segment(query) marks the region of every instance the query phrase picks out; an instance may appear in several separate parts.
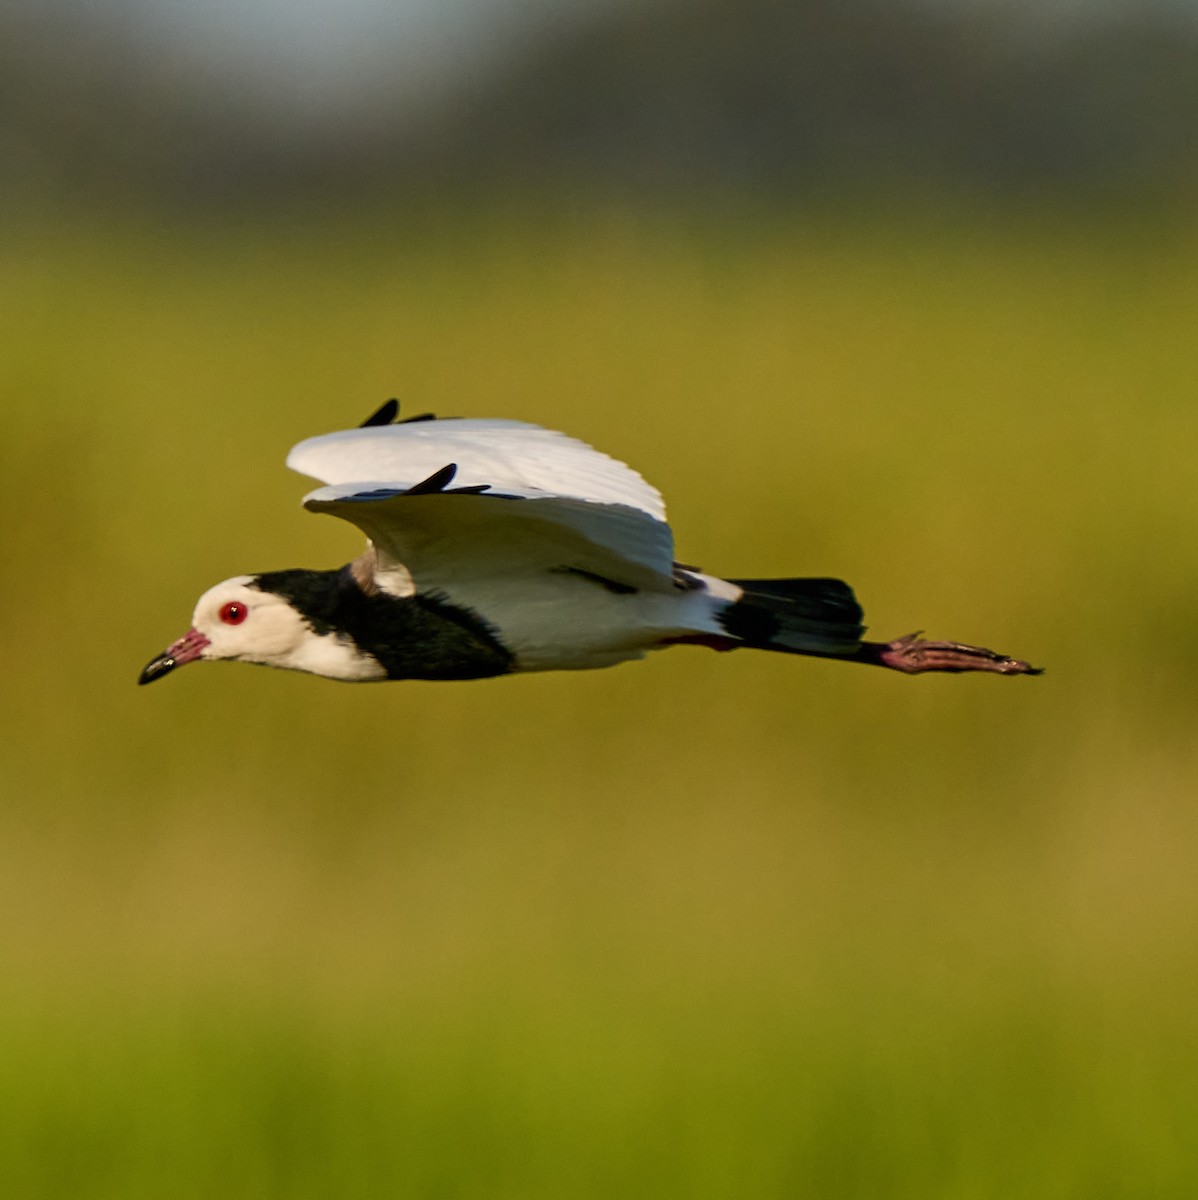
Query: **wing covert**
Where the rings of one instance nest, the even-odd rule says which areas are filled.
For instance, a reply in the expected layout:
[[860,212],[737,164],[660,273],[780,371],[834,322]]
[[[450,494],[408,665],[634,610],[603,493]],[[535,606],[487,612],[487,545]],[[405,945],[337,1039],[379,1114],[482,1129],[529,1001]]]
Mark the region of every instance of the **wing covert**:
[[[311,511],[328,513],[352,522],[366,534],[375,548],[377,583],[391,593],[442,592],[452,597],[484,585],[489,590],[531,574],[578,571],[629,589],[667,592],[673,590],[673,536],[668,525],[635,506],[601,503],[524,488],[488,493],[469,483],[458,489],[406,491],[386,482],[359,482],[321,488],[304,497],[304,506]],[[450,479],[436,471],[431,478],[443,489]]]
[[432,419],[389,425],[372,425],[307,439],[294,447],[286,460],[289,467],[329,485],[359,485],[359,480],[383,481],[369,486],[401,489],[416,484],[449,462],[458,464],[457,482],[465,486],[489,485],[502,492],[532,490],[558,497],[637,509],[661,523],[667,518],[661,495],[632,468],[567,435],[524,422],[498,419]]

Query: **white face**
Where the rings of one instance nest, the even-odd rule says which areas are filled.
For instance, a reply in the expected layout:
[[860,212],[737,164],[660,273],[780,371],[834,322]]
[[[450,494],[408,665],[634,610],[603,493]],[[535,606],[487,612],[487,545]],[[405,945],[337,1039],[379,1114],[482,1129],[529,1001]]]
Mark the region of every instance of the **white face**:
[[291,604],[277,594],[250,586],[253,576],[238,576],[216,585],[199,597],[192,626],[207,642],[197,657],[206,660],[235,660],[303,671],[346,681],[386,679],[386,672],[374,658],[359,651],[350,639],[332,634],[317,634]]
[[348,636],[331,633],[317,634],[296,609],[280,595],[251,586],[254,576],[243,575],[221,582],[202,594],[195,610],[192,629],[148,664],[138,681],[144,685],[187,663],[199,660],[235,660],[303,671],[347,681],[385,680],[387,672],[374,657],[359,650]]
[[300,650],[306,640],[315,636],[298,612],[281,597],[249,586],[252,577],[247,575],[225,580],[206,591],[197,602],[192,625],[208,642],[198,656],[205,660],[232,660],[283,665]]

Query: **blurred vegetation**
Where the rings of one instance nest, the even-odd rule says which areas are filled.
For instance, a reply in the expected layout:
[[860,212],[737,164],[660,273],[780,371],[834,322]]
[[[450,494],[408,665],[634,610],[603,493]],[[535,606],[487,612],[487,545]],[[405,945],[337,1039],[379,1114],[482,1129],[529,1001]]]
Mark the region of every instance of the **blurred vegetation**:
[[[146,200],[177,207],[287,202],[298,195],[356,200],[381,188],[424,197],[461,189],[583,187],[593,194],[691,201],[697,192],[736,197],[888,196],[896,188],[1025,199],[1049,194],[1135,196],[1194,186],[1198,146],[1198,24],[1193,3],[1158,0],[645,0],[635,4],[590,0],[564,5],[505,0],[477,7],[475,24],[492,32],[429,43],[423,54],[376,10],[379,36],[365,41],[352,16],[328,6],[325,54],[287,72],[245,31],[272,21],[264,10],[193,19],[193,37],[169,36],[171,0],[117,0],[98,6],[67,0],[13,0],[0,16],[0,197],[77,195],[118,210]],[[278,42],[296,33],[280,13]]]
[[[395,211],[184,229],[45,218],[4,235],[2,464],[4,681],[0,735],[0,1174],[15,1197],[818,1197],[1176,1197],[1195,1195],[1198,771],[1195,637],[1198,245],[1190,222],[1071,218],[701,221],[613,215],[540,220],[501,207],[473,219]],[[412,410],[525,418],[568,430],[641,467],[668,495],[683,558],[729,574],[837,573],[855,584],[876,637],[913,630],[980,641],[1048,666],[1044,679],[909,678],[813,659],[681,649],[611,671],[455,684],[358,687],[240,666],[193,666],[149,690],[133,686],[142,663],[186,628],[194,598],[215,580],[246,570],[339,564],[357,551],[355,530],[303,514],[282,456],[296,439],[354,423],[392,393]]]

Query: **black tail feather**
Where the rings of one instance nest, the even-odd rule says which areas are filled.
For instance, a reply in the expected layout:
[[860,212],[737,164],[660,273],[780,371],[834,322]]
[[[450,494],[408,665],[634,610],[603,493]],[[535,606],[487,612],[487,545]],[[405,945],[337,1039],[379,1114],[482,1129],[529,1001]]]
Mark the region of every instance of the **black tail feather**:
[[728,580],[743,589],[744,595],[720,614],[720,620],[727,632],[749,646],[785,652],[830,655],[850,655],[858,649],[864,631],[862,610],[849,586],[841,580],[826,578],[802,578],[798,579]]

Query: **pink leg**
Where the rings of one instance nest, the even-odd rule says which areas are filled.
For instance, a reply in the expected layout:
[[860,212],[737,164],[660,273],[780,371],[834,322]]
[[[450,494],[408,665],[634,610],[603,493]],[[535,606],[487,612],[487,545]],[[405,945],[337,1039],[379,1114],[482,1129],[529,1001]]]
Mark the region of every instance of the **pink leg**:
[[1027,663],[987,649],[950,641],[925,640],[916,632],[886,643],[863,642],[854,660],[870,663],[910,674],[935,671],[947,672],[988,671],[1003,674],[1041,675],[1042,670]]

